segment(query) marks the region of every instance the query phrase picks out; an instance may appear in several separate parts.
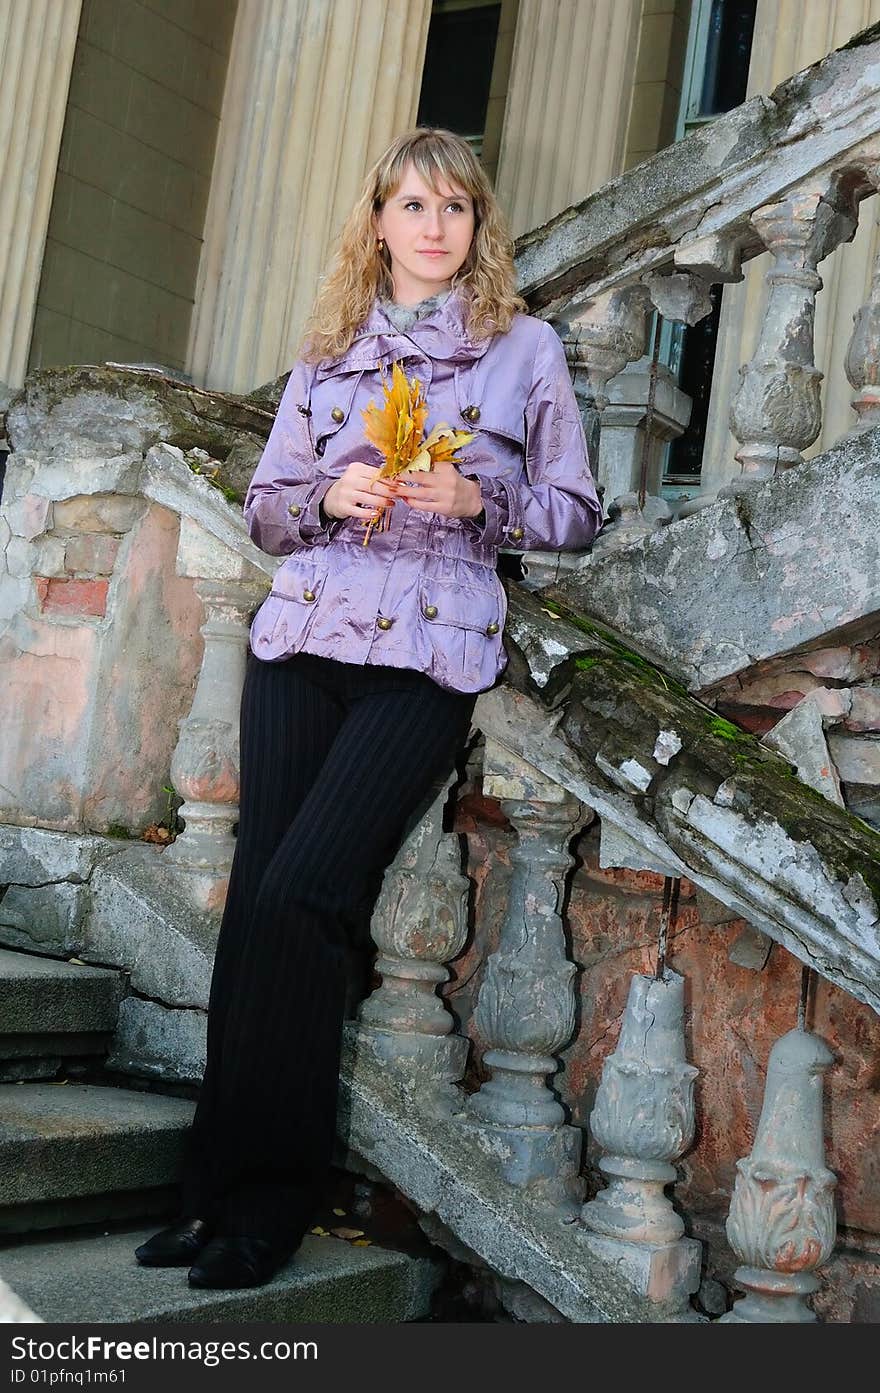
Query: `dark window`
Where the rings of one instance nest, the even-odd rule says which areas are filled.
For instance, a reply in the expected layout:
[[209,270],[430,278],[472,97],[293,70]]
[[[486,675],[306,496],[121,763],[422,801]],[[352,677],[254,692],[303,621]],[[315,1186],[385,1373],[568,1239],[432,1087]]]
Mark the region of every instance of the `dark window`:
[[430,23],[418,113],[418,123],[447,128],[479,144],[484,133],[500,12],[500,3],[452,10],[435,7]]
[[[722,297],[722,286],[712,287],[713,310],[711,314],[694,326],[676,328],[673,361],[678,360],[678,380],[681,387],[693,400],[691,420],[684,434],[673,442],[668,451],[665,478],[666,485],[691,484],[699,478],[706,430]],[[690,112],[692,120],[709,119],[735,107],[745,99],[757,0],[712,0],[698,110]]]
[[699,114],[707,116],[722,114],[740,104],[745,98],[757,0],[713,0],[707,39],[706,58],[700,97]]

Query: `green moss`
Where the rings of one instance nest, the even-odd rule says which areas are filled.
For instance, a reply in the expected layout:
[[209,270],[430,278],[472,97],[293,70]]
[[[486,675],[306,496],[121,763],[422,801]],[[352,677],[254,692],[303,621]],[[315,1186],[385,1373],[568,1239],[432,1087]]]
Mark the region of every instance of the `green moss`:
[[109,838],[124,840],[136,840],[138,835],[125,825],[120,823],[112,823],[107,826],[106,833]]
[[687,690],[680,682],[664,673],[639,654],[625,646],[611,631],[552,600],[541,595],[541,606],[556,617],[564,620],[584,633],[599,640],[611,650],[607,659],[596,657],[576,659],[576,665],[586,671],[585,665],[590,666],[613,658],[625,663],[639,675],[645,684],[683,695],[688,695]]
[[213,462],[211,466],[207,467],[200,461],[187,459],[186,463],[191,472],[202,478],[213,487],[223,494],[228,502],[241,506],[244,500],[240,493],[225,482],[221,475],[219,463]]

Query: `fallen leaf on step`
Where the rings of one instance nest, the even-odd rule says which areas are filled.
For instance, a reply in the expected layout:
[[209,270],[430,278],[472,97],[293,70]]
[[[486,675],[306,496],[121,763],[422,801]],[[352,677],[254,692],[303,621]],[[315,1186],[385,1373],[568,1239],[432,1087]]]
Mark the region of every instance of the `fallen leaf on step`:
[[352,1246],[370,1246],[373,1240],[366,1238],[353,1239]]
[[365,1231],[358,1229],[341,1226],[332,1228],[330,1231],[334,1236],[344,1239],[350,1240],[363,1237]]
[[346,1211],[341,1208],[333,1208],[332,1212],[338,1216],[346,1216]]

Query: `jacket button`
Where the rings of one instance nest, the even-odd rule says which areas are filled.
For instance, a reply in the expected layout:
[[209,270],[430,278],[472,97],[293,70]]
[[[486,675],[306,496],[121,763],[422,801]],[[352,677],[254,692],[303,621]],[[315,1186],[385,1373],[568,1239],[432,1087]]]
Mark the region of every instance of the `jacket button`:
[[518,541],[522,540],[524,536],[524,531],[521,527],[512,528],[510,535],[513,540]]
[[475,405],[470,405],[463,410],[462,415],[471,423],[475,424],[479,421],[481,413],[479,407]]
[[316,597],[314,592],[308,589],[303,591],[303,601],[310,603],[314,601]]
[[291,517],[295,518],[300,516],[302,510],[300,506],[296,504],[291,504],[288,508],[288,512]]
[[331,411],[331,417],[334,422],[341,423],[345,420],[345,413],[340,407],[336,406]]
[[486,634],[490,636],[496,635],[499,631],[499,626],[496,622],[491,622],[486,629]]
[[377,626],[380,630],[385,631],[389,630],[392,626],[393,622],[392,618],[380,617],[377,621]]
[[423,610],[424,616],[430,620],[435,619],[438,614],[438,608],[434,605],[426,605]]

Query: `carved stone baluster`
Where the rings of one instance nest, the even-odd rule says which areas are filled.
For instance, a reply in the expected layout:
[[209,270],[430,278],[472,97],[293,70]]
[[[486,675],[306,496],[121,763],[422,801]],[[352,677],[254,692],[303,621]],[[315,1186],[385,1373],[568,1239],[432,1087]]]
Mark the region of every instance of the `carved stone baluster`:
[[194,588],[204,604],[205,620],[200,631],[204,639],[203,658],[191,711],[181,724],[179,741],[171,765],[172,784],[185,801],[179,812],[186,828],[163,853],[163,860],[176,872],[185,891],[200,908],[217,912],[223,907],[235,843],[231,832],[238,816],[239,772],[239,712],[245,668],[250,615],[267,592],[266,578],[251,565],[207,536],[195,523],[182,518],[177,568],[180,573],[196,577]]
[[565,1112],[545,1080],[558,1069],[555,1057],[573,1034],[575,1016],[574,965],[567,957],[561,910],[566,875],[573,863],[568,844],[590,815],[578,802],[527,764],[487,741],[484,791],[502,798],[502,808],[518,833],[518,843],[510,853],[513,867],[508,906],[497,951],[489,958],[474,1017],[481,1038],[489,1044],[482,1059],[493,1075],[468,1101],[467,1114],[478,1139],[511,1183],[528,1187],[550,1203],[574,1209],[583,1193],[578,1173],[581,1142],[579,1130],[565,1124]]
[[379,951],[375,966],[383,981],[361,1005],[358,1012],[360,1043],[402,1070],[420,1092],[420,1101],[445,1112],[461,1103],[460,1095],[453,1085],[464,1073],[469,1045],[466,1039],[453,1033],[454,1019],[436,990],[450,975],[444,964],[461,953],[467,934],[468,878],[462,874],[459,837],[443,831],[443,813],[450,789],[457,776],[454,771],[403,843],[385,876],[371,922],[371,933]]
[[823,284],[816,270],[819,261],[852,235],[856,225],[855,213],[832,188],[794,193],[787,198],[756,210],[750,221],[774,260],[767,277],[769,296],[758,345],[752,360],[740,369],[741,383],[731,408],[731,429],[742,445],[735,455],[743,470],[733,488],[771,477],[778,470],[800,464],[803,452],[817,437],[821,426],[820,385],[822,374],[814,363],[814,319],[816,294]]
[[662,979],[639,974],[632,979],[617,1048],[606,1060],[589,1126],[604,1151],[599,1167],[609,1179],[608,1186],[582,1208],[583,1241],[595,1250],[618,1258],[645,1294],[669,1296],[675,1290],[684,1304],[699,1283],[700,1245],[683,1237],[684,1225],[663,1190],[677,1176],[673,1163],[691,1146],[694,1130],[693,1086],[698,1070],[686,1060],[684,1030],[684,979],[667,968]]
[[727,1223],[727,1236],[742,1264],[735,1273],[736,1282],[748,1293],[721,1320],[740,1323],[813,1322],[816,1318],[805,1299],[820,1287],[813,1270],[826,1261],[833,1250],[837,1228],[834,1199],[835,1176],[824,1164],[822,1109],[823,1074],[834,1060],[821,1039],[798,1028],[781,1037],[771,1049],[762,1111],[751,1156],[737,1163],[737,1176]]
[[[880,424],[880,253],[875,262],[869,298],[854,316],[854,328],[845,359],[846,376],[856,393],[851,403],[858,418],[857,434]],[[880,188],[880,164],[871,164],[866,170],[866,174],[875,189]]]
[[[600,444],[600,421],[609,400],[606,390],[608,382],[628,364],[641,358],[645,350],[647,312],[650,306],[646,286],[633,283],[600,294],[582,308],[574,309],[556,326],[565,345],[574,388],[580,407],[592,469],[605,496],[613,499],[618,480],[603,477]],[[583,557],[577,553],[529,551],[524,559],[523,568],[526,587],[536,590],[558,579],[563,572],[582,563]],[[602,545],[607,546],[616,528],[601,533]]]

